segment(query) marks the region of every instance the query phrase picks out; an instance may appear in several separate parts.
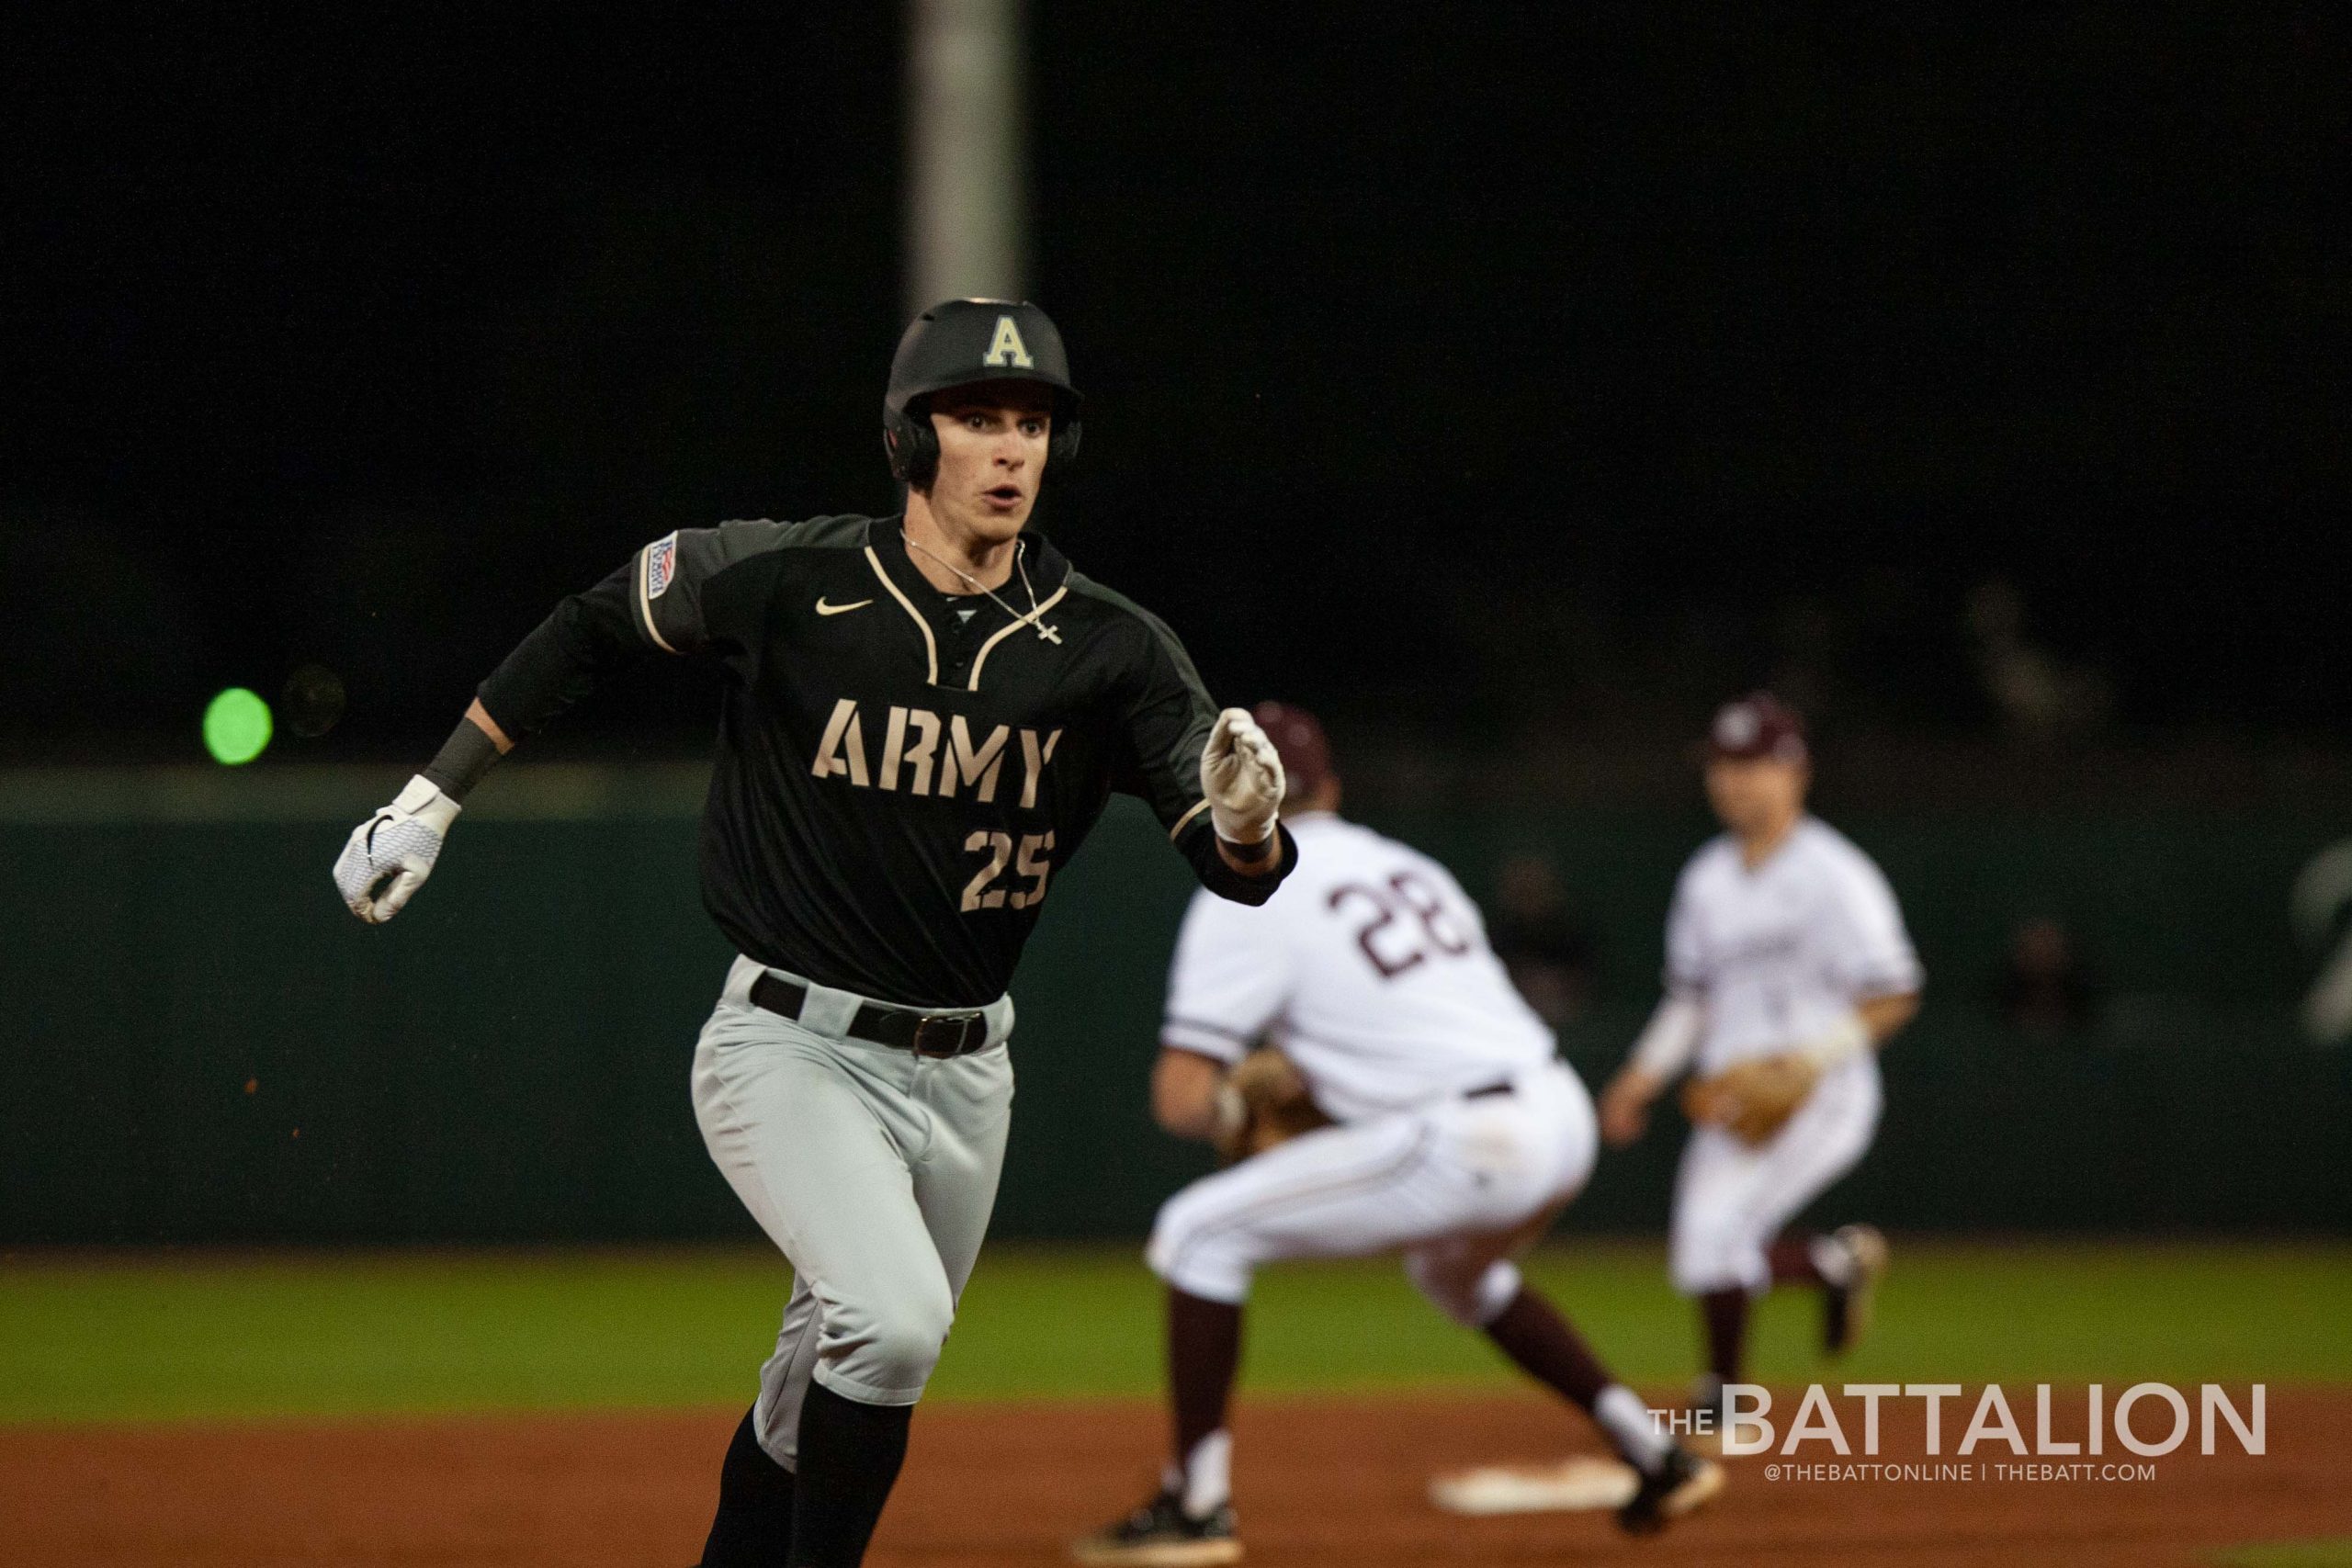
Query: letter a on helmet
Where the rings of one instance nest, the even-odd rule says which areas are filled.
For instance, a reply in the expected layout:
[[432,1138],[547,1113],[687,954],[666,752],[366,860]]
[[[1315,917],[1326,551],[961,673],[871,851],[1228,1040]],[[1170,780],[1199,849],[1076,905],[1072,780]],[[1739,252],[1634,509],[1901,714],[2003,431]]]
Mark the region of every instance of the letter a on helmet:
[[1023,340],[1013,316],[1002,313],[997,319],[994,333],[983,363],[994,367],[1012,366],[1025,368],[1034,367],[1034,361]]

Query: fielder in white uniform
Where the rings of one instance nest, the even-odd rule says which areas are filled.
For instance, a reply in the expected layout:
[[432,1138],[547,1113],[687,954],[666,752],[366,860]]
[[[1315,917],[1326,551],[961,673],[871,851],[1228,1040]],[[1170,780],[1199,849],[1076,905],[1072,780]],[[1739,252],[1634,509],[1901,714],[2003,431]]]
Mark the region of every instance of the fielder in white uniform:
[[1722,1484],[1720,1472],[1661,1437],[1640,1397],[1613,1379],[1555,1306],[1526,1285],[1512,1259],[1587,1181],[1598,1150],[1590,1098],[1487,945],[1480,913],[1445,868],[1417,851],[1336,816],[1339,790],[1319,725],[1296,707],[1262,703],[1254,714],[1280,753],[1290,786],[1283,819],[1301,845],[1295,874],[1265,905],[1234,919],[1209,899],[1191,903],[1175,953],[1153,1089],[1156,1116],[1177,1135],[1211,1137],[1225,1074],[1261,1041],[1280,1046],[1330,1124],[1187,1185],[1160,1209],[1146,1258],[1168,1288],[1172,1450],[1156,1498],[1076,1548],[1080,1562],[1179,1566],[1237,1560],[1229,1497],[1230,1444],[1226,1414],[1253,1272],[1274,1260],[1402,1253],[1408,1277],[1441,1313],[1487,1336],[1521,1368],[1588,1413],[1645,1479],[1621,1517],[1630,1529],[1652,1529],[1702,1503]]
[[1682,870],[1668,921],[1665,1000],[1600,1101],[1601,1129],[1613,1145],[1639,1138],[1652,1100],[1687,1067],[1703,1081],[1739,1063],[1770,1058],[1803,1095],[1792,1115],[1758,1145],[1704,1120],[1694,1125],[1680,1163],[1672,1213],[1669,1267],[1676,1289],[1700,1302],[1709,1368],[1692,1393],[1693,1409],[1714,1409],[1722,1383],[1740,1381],[1750,1298],[1778,1284],[1806,1283],[1823,1292],[1825,1348],[1837,1354],[1860,1333],[1887,1248],[1875,1229],[1852,1224],[1825,1235],[1783,1227],[1860,1160],[1873,1137],[1882,1107],[1876,1049],[1915,1016],[1923,976],[1891,888],[1874,863],[1849,840],[1803,809],[1811,767],[1801,719],[1767,693],[1723,707],[1711,728],[1706,782],[1710,800],[1727,830],[1701,848]]

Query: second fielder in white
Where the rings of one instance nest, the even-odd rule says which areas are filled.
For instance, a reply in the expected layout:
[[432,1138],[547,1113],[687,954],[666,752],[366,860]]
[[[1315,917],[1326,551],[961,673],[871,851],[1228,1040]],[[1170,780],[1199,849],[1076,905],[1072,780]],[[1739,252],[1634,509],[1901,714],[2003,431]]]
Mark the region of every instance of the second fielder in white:
[[1253,1272],[1274,1260],[1401,1253],[1409,1280],[1445,1315],[1485,1333],[1524,1371],[1586,1412],[1642,1478],[1620,1518],[1630,1529],[1652,1529],[1701,1505],[1721,1486],[1721,1472],[1661,1436],[1641,1398],[1608,1373],[1572,1325],[1523,1280],[1512,1258],[1584,1185],[1597,1156],[1596,1123],[1589,1095],[1489,949],[1478,910],[1443,867],[1413,849],[1338,817],[1339,787],[1318,725],[1298,708],[1263,703],[1253,715],[1279,750],[1290,786],[1283,818],[1302,845],[1295,874],[1265,905],[1235,919],[1211,900],[1193,900],[1178,940],[1154,1080],[1154,1113],[1179,1136],[1211,1136],[1226,1073],[1260,1040],[1280,1046],[1330,1122],[1184,1187],[1159,1211],[1146,1258],[1167,1286],[1172,1445],[1156,1498],[1077,1547],[1080,1561],[1171,1568],[1236,1561],[1226,1414]]
[[1861,1158],[1876,1130],[1882,1100],[1876,1049],[1915,1016],[1923,977],[1892,890],[1875,863],[1847,838],[1804,810],[1811,762],[1800,718],[1767,693],[1723,707],[1709,734],[1708,797],[1727,830],[1696,852],[1679,877],[1668,922],[1666,998],[1600,1101],[1601,1129],[1613,1145],[1639,1138],[1652,1100],[1688,1067],[1703,1091],[1732,1069],[1762,1067],[1793,1111],[1770,1130],[1724,1123],[1722,1100],[1685,1100],[1695,1122],[1679,1164],[1670,1227],[1670,1270],[1676,1290],[1699,1301],[1709,1366],[1691,1394],[1693,1410],[1715,1410],[1723,1383],[1740,1381],[1750,1299],[1777,1284],[1806,1283],[1823,1292],[1825,1348],[1840,1352],[1860,1333],[1887,1247],[1874,1228],[1850,1224],[1826,1235],[1783,1228]]

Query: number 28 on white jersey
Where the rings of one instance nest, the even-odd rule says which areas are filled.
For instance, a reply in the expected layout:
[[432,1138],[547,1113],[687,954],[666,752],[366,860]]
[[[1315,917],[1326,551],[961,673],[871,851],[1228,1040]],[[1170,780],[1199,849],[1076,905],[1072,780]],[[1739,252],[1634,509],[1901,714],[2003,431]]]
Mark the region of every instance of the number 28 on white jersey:
[[1409,847],[1332,815],[1315,813],[1286,818],[1300,844],[1298,867],[1265,905],[1255,908],[1197,894],[1187,911],[1171,970],[1162,1043],[1230,1062],[1262,1038],[1279,1045],[1297,1063],[1324,1111],[1343,1122],[1425,1103],[1552,1059],[1555,1044],[1548,1029],[1518,995],[1488,945],[1479,911],[1443,866]]

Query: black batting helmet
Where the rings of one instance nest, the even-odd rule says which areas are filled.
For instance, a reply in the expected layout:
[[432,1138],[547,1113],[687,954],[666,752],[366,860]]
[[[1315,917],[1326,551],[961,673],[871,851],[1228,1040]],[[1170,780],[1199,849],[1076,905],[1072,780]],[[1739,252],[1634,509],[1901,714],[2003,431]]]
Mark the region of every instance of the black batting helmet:
[[1030,303],[982,299],[948,300],[927,310],[906,328],[894,355],[884,407],[885,444],[893,475],[920,489],[935,476],[939,454],[937,436],[921,402],[929,395],[956,387],[1002,379],[1035,381],[1054,389],[1056,415],[1048,449],[1048,463],[1064,464],[1077,455],[1081,432],[1077,415],[1081,398],[1070,382],[1067,355],[1058,331],[1043,310]]

